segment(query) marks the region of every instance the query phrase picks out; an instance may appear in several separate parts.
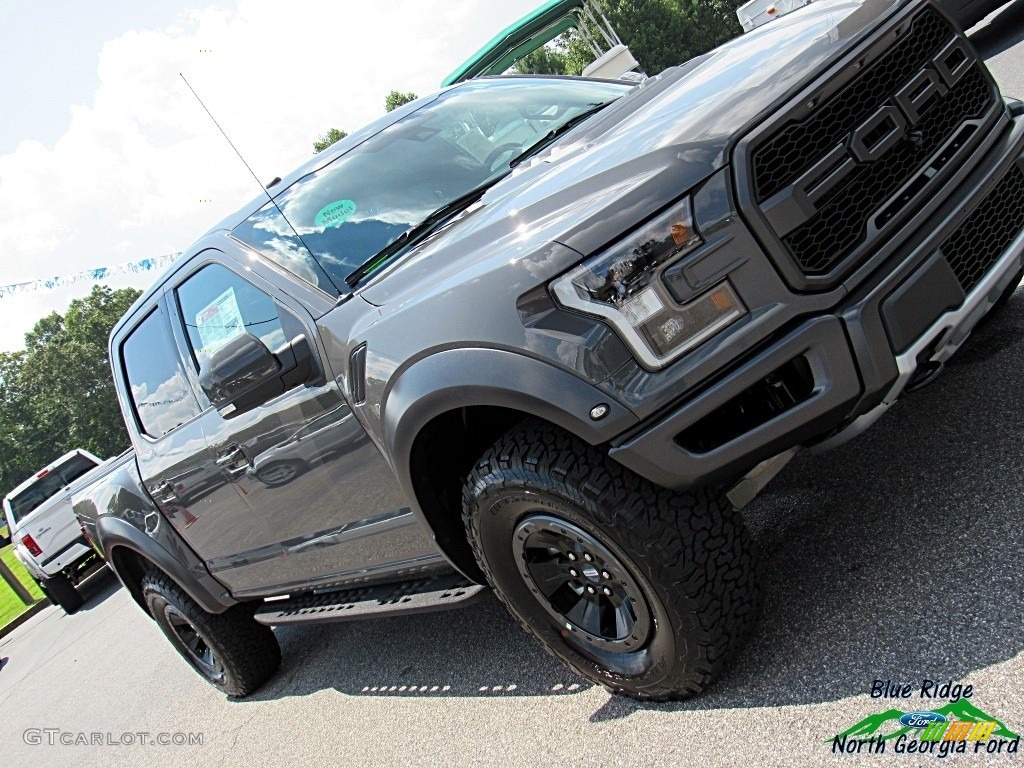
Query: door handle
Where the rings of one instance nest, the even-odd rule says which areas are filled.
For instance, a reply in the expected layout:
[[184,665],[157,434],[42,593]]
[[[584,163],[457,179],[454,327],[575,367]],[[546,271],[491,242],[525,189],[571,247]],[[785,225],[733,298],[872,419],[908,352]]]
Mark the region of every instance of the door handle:
[[219,454],[215,461],[216,466],[221,469],[230,477],[235,477],[245,473],[249,468],[247,460],[240,445],[235,444],[227,447],[223,453]]
[[177,504],[180,500],[170,481],[164,480],[150,488],[151,495],[158,504],[167,505],[172,505]]
[[219,467],[225,467],[244,461],[245,457],[240,446],[236,444],[228,447],[226,451],[218,455],[214,463]]

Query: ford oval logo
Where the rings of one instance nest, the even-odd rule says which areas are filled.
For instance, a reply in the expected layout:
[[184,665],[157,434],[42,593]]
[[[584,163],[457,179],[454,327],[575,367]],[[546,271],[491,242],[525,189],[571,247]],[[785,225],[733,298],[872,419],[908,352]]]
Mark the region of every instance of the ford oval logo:
[[932,711],[916,711],[903,714],[898,721],[903,725],[915,728],[923,728],[934,722],[946,722],[947,718],[943,715]]

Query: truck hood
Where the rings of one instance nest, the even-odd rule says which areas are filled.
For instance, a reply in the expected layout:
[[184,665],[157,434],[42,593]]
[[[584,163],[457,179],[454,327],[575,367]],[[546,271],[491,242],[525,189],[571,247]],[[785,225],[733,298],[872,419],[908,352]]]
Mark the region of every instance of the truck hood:
[[[732,143],[901,4],[881,0],[820,0],[643,83],[491,188],[478,205],[393,266],[360,292],[364,299],[378,306],[486,258],[529,258],[541,252],[546,264],[538,265],[537,278],[550,277],[571,266],[573,260],[596,252],[727,164]],[[551,258],[549,243],[566,245],[564,263]]]

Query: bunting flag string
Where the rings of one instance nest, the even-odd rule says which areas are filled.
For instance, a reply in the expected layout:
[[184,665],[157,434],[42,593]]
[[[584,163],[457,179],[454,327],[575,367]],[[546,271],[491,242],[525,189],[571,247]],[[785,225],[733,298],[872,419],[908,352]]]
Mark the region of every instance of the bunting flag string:
[[149,258],[108,267],[96,268],[59,276],[0,286],[0,298],[14,294],[53,289],[70,285],[86,280],[99,281],[117,274],[138,273],[148,272],[168,266],[179,257],[181,253],[174,253],[157,257]]

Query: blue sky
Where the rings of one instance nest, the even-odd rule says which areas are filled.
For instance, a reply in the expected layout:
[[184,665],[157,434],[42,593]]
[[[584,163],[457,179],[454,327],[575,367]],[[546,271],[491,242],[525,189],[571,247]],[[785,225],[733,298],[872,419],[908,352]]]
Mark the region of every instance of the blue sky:
[[[255,196],[258,188],[177,76],[183,71],[262,179],[283,174],[310,156],[312,140],[331,126],[351,131],[382,113],[385,94],[392,89],[428,94],[453,68],[504,27],[540,4],[540,0],[234,0],[191,2],[187,0],[51,0],[45,3],[1,0],[0,48],[4,53],[0,95],[0,286],[173,253],[185,248],[214,223]],[[89,282],[65,288],[0,297],[0,351],[22,347],[24,334],[38,319],[91,290]],[[110,285],[144,287],[154,275],[115,278]]]
[[160,0],[154,3],[135,0],[51,0],[45,3],[34,3],[21,0],[2,0],[3,23],[0,27],[0,49],[12,70],[0,79],[0,104],[6,105],[0,127],[0,155],[12,152],[22,139],[35,139],[51,146],[68,127],[70,104],[87,104],[100,83],[97,68],[102,44],[119,36],[128,29],[165,28],[184,10],[198,4],[187,0]]

